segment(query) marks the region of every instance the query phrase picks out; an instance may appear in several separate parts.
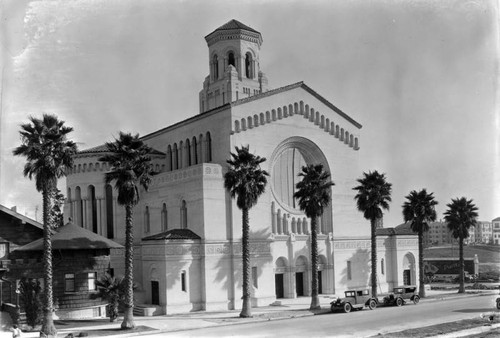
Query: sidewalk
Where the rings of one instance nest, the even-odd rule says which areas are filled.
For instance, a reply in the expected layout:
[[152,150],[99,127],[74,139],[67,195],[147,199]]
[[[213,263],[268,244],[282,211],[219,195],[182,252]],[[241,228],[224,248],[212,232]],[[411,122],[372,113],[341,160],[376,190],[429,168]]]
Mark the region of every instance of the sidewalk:
[[[320,301],[322,305],[322,309],[314,312],[309,311],[310,297],[302,297],[294,299],[281,299],[281,305],[277,306],[267,306],[252,309],[253,318],[239,318],[240,310],[234,310],[218,312],[206,312],[202,311],[182,314],[148,317],[134,317],[136,326],[145,326],[151,328],[153,331],[132,333],[122,333],[105,336],[108,338],[139,336],[142,334],[150,334],[164,332],[171,332],[203,328],[224,325],[230,325],[262,321],[274,320],[307,316],[311,316],[317,313],[329,312],[329,304],[334,295],[320,295]],[[89,321],[83,321],[81,327],[76,324],[66,328],[58,327],[58,333],[57,337],[64,337],[69,333],[73,333],[75,337],[79,332],[95,330],[114,329],[118,328],[121,322],[120,320],[114,323],[110,323],[108,319],[92,320],[89,326]],[[475,297],[478,293],[457,294],[457,290],[427,290],[427,298],[420,300],[423,302],[429,302],[452,298]],[[6,313],[2,313],[2,318],[0,333],[0,338],[11,337],[11,332],[5,332],[10,326],[10,318]],[[25,332],[22,337],[38,337],[38,333],[35,332],[31,333]],[[488,290],[484,290],[478,294],[496,294],[499,291]]]

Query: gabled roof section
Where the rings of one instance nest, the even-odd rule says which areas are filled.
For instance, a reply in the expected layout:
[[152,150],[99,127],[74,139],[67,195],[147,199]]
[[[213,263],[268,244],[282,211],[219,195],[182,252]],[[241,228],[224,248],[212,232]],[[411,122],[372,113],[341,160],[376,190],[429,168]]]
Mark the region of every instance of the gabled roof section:
[[[70,222],[56,230],[56,231],[52,236],[52,250],[85,250],[102,249],[123,248],[123,246],[111,240],[76,225]],[[42,238],[16,249],[15,251],[43,251],[43,238]]]
[[259,94],[232,102],[230,106],[235,106],[256,100],[266,97],[274,95],[298,88],[302,88],[331,109],[341,116],[347,120],[359,129],[363,126],[358,122],[349,116],[318,93],[308,86],[302,81],[296,83],[285,86],[275,89]]
[[162,240],[198,240],[202,238],[196,234],[192,231],[188,229],[172,229],[165,232],[146,237],[142,239],[143,241]]
[[[104,144],[95,147],[79,151],[77,155],[98,154],[102,154],[107,153],[109,152],[107,147],[106,144]],[[152,148],[152,150],[149,155],[158,155],[165,156],[166,154],[158,150]]]
[[33,225],[35,227],[43,230],[43,224],[40,223],[30,218],[18,213],[15,211],[2,205],[0,205],[0,212],[6,213],[7,214],[12,217],[19,219],[22,223]]
[[492,222],[499,221],[500,221],[500,217],[498,217],[494,219],[493,218]]

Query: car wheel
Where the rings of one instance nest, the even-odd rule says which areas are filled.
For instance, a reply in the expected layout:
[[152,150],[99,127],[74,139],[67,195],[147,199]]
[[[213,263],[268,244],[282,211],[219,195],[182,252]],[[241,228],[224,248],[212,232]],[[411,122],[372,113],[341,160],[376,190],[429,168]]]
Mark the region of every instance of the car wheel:
[[420,297],[417,295],[415,295],[413,299],[413,302],[415,305],[419,303]]
[[331,312],[335,312],[337,308],[336,308],[334,304],[332,304],[331,307]]
[[400,307],[401,306],[403,305],[403,299],[399,297],[396,299],[396,306]]
[[351,312],[352,308],[351,304],[349,303],[345,303],[343,307],[344,312],[347,313]]
[[377,306],[377,305],[376,301],[372,299],[371,301],[370,299],[368,306],[369,304],[369,309],[372,310],[376,308]]
[[497,301],[496,303],[497,309],[500,309],[500,301]]

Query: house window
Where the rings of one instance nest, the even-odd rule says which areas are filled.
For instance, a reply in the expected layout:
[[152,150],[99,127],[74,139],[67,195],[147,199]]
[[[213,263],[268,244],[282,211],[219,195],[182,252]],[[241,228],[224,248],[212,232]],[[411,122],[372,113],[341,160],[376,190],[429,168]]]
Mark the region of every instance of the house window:
[[75,275],[71,273],[72,274],[65,274],[65,288],[65,292],[75,292]]
[[186,292],[187,290],[186,275],[186,271],[183,270],[181,273],[181,287],[182,291]]
[[347,261],[347,280],[352,280],[351,262],[352,261]]
[[384,265],[386,264],[384,264],[385,262],[383,258],[381,260],[381,274],[385,274]]
[[95,272],[90,272],[92,273],[88,273],[88,290],[91,291],[96,291],[97,289],[96,285],[97,273]]
[[2,259],[7,258],[7,257],[9,253],[9,243],[7,242],[3,242],[1,243],[0,244],[0,259]]
[[252,267],[252,280],[253,286],[254,288],[258,288],[258,280],[257,267]]

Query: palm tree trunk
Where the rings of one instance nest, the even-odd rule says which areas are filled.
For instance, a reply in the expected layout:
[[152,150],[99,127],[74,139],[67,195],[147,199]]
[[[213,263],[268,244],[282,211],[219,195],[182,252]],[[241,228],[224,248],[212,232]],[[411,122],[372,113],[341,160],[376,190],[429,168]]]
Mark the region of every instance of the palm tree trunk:
[[125,252],[125,301],[124,318],[120,328],[125,329],[131,329],[135,327],[133,316],[133,251],[134,247],[133,245],[134,239],[132,221],[133,223],[133,207],[130,203],[125,206],[126,214],[126,229]]
[[465,293],[464,276],[464,263],[463,244],[463,238],[459,236],[459,263],[460,267],[459,272],[460,273],[459,278],[459,288],[458,293]]
[[251,303],[250,280],[250,261],[249,238],[249,215],[248,208],[242,208],[242,253],[243,283],[243,287],[242,291],[243,295],[242,300],[243,298],[242,310],[239,317],[247,318],[252,316],[251,311]]
[[419,260],[419,296],[424,299],[426,295],[425,291],[425,287],[424,278],[425,278],[424,271],[424,263],[423,236],[423,232],[421,229],[418,233],[418,238]]
[[321,309],[320,303],[318,295],[318,255],[317,232],[317,217],[311,217],[311,254],[312,276],[311,285],[312,289],[310,310]]
[[372,297],[377,297],[377,254],[376,229],[377,219],[375,218],[370,220],[371,222],[371,281],[372,293]]
[[43,205],[43,238],[44,248],[43,255],[44,277],[44,313],[42,327],[42,332],[48,335],[56,336],[57,330],[53,321],[53,293],[52,286],[53,282],[52,255],[51,230],[50,224],[51,224],[50,210],[51,206],[50,197],[51,187],[47,187],[42,191]]

